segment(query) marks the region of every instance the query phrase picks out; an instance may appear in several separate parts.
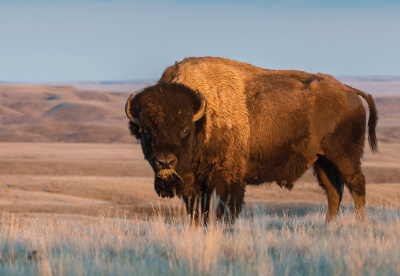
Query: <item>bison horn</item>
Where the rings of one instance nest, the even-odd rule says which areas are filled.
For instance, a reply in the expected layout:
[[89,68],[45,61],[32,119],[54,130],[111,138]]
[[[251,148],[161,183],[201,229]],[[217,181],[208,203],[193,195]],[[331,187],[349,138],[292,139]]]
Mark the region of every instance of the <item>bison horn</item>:
[[130,121],[136,124],[139,124],[139,118],[135,118],[130,112],[131,107],[131,103],[133,96],[133,92],[128,99],[126,103],[125,109],[127,117],[128,117]]
[[200,98],[201,102],[199,111],[195,114],[194,115],[192,121],[195,122],[202,118],[204,115],[206,110],[207,102],[204,96],[200,91],[196,89],[197,94],[201,97]]

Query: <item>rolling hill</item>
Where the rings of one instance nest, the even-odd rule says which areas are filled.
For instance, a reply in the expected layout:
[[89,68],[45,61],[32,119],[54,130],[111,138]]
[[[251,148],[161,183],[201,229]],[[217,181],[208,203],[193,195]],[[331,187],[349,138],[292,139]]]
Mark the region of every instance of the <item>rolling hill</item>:
[[[127,126],[128,121],[125,115],[124,107],[127,99],[132,92],[119,92],[80,90],[73,86],[59,85],[52,85],[0,84],[0,142],[57,142],[70,143],[75,142],[82,143],[134,143],[134,138],[130,136]],[[381,142],[391,143],[400,141],[400,92],[399,95],[383,95],[377,94],[375,97],[380,117],[378,128],[378,136]],[[103,85],[94,83],[89,86],[102,90],[118,88],[114,83]],[[363,83],[370,83],[371,81],[368,77],[365,81],[358,79],[350,79],[346,82],[358,88]],[[145,86],[137,84],[131,85],[125,84],[124,88],[140,89]],[[388,86],[387,82],[383,81],[377,82],[371,82],[376,85]],[[78,87],[85,87],[89,85],[79,84]]]

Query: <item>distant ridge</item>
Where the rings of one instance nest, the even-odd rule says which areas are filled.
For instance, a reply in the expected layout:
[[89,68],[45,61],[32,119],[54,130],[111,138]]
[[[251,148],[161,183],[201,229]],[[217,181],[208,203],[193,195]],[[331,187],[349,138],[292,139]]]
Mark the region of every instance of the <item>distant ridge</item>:
[[[110,80],[100,81],[84,82],[80,82],[62,83],[60,84],[66,85],[70,85],[78,89],[83,90],[90,90],[106,92],[135,92],[141,90],[147,86],[155,84],[156,80],[154,79],[138,79],[136,80],[115,80],[117,81]],[[57,83],[51,85],[61,85],[58,83]]]
[[151,78],[147,79],[141,79],[121,80],[108,80],[88,81],[82,81],[62,82],[48,82],[38,83],[36,84],[43,85],[82,85],[86,84],[97,85],[140,85],[149,84],[154,82],[158,80],[157,79]]
[[337,79],[350,86],[358,89],[375,96],[400,96],[400,76],[377,76],[371,75],[373,76],[335,76]]
[[[152,83],[156,81],[155,79],[140,79],[136,80],[132,80],[116,81],[100,81],[99,83],[102,85],[113,85],[130,84],[145,84]],[[97,82],[93,82],[93,84],[95,83]]]
[[101,92],[90,90],[79,90],[71,86],[60,85],[54,86],[15,84],[0,84],[0,142],[51,142],[108,143],[132,143],[136,140],[131,136],[127,126],[128,122],[124,109],[129,93],[123,92]]
[[51,86],[67,86],[74,87],[80,90],[87,90],[105,92],[135,92],[142,89],[147,86],[155,84],[156,79],[134,79],[130,80],[110,80],[88,81],[62,82],[46,82],[32,83],[18,82],[0,81],[1,84],[13,84],[28,85]]
[[400,76],[392,76],[376,75],[373,75],[369,76],[335,76],[337,79],[344,82],[349,81],[354,81],[373,82],[385,82],[400,81]]

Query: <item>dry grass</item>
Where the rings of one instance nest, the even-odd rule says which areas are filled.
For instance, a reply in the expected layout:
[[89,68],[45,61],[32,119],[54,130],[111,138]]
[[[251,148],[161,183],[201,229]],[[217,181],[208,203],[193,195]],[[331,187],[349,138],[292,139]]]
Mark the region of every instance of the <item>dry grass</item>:
[[164,169],[160,171],[157,176],[161,178],[166,180],[170,178],[170,177],[174,177],[175,176],[181,180],[183,183],[183,180],[179,175],[174,169]]
[[[354,213],[347,210],[343,211],[338,221],[328,225],[324,224],[324,213],[319,210],[311,210],[307,215],[267,214],[263,209],[254,209],[252,214],[245,214],[232,226],[214,221],[207,227],[194,226],[185,217],[175,218],[167,218],[157,215],[144,220],[119,217],[114,218],[104,215],[97,218],[73,218],[59,217],[18,219],[12,216],[3,216],[0,231],[0,275],[208,275],[398,275],[400,252],[400,214],[396,209],[368,209],[368,221],[358,224],[353,221]],[[31,253],[36,250],[37,255]]]

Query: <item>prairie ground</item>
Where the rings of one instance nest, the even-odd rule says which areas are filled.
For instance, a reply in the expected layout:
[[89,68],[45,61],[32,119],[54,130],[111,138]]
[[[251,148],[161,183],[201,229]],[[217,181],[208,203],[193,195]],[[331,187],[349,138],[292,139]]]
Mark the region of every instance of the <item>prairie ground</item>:
[[[246,188],[245,208],[234,226],[213,221],[210,225],[199,227],[191,224],[179,199],[162,199],[157,196],[153,187],[153,172],[143,157],[140,147],[128,133],[123,106],[129,93],[83,91],[67,86],[2,85],[0,87],[0,275],[239,275],[399,275],[400,239],[400,97],[383,95],[376,98],[380,119],[377,131],[380,153],[373,155],[366,146],[363,167],[367,182],[367,220],[363,223],[355,223],[352,199],[346,188],[338,221],[325,226],[326,198],[310,169],[295,185],[291,192],[274,184]],[[391,82],[391,89],[397,89],[397,83]]]
[[[133,215],[148,215],[161,208],[171,214],[181,203],[179,199],[163,199],[158,197],[153,188],[153,180],[154,174],[145,160],[139,144],[93,144],[19,143],[0,143],[0,211],[13,213],[17,216],[25,216],[33,214],[66,214],[96,216],[110,209],[113,213],[126,214],[129,218]],[[367,180],[367,201],[370,206],[396,207],[400,205],[400,144],[390,144],[380,143],[380,155],[374,155],[366,150],[363,165]],[[323,191],[318,185],[310,169],[298,182],[290,192],[274,184],[248,187],[246,193],[246,208],[252,209],[254,204],[263,202],[272,208],[304,209],[326,203],[326,198]],[[352,198],[346,188],[343,199],[343,204],[352,204]]]

